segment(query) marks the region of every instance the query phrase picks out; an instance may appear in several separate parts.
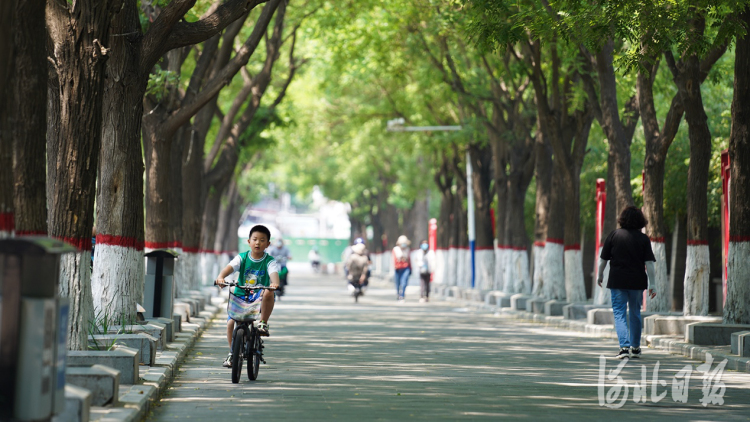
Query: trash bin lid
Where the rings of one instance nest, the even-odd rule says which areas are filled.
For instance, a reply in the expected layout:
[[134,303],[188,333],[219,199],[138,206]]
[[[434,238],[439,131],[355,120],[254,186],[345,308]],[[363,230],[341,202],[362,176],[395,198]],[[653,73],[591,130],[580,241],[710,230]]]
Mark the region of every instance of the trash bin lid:
[[77,252],[75,247],[61,240],[53,238],[41,236],[30,236],[5,239],[0,240],[0,254],[25,255],[35,255],[58,254]]
[[174,250],[170,249],[155,249],[145,254],[146,257],[152,257],[171,258],[176,259],[180,254]]

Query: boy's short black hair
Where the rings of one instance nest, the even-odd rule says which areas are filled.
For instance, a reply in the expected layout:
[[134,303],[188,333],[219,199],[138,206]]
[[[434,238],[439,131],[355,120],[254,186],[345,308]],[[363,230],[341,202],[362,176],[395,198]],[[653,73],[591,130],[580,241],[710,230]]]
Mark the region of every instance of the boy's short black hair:
[[621,228],[626,229],[632,229],[639,230],[643,228],[647,225],[647,221],[645,217],[640,209],[634,206],[629,206],[623,209],[617,221]]
[[251,228],[251,229],[248,236],[248,240],[251,237],[254,232],[258,232],[266,235],[268,240],[270,241],[271,235],[270,230],[266,227],[262,225],[256,225]]

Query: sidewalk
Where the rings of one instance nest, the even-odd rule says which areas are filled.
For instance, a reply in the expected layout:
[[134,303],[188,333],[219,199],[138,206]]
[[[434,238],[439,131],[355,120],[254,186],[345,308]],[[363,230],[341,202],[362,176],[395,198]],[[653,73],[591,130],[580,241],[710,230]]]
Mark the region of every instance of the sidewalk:
[[[396,304],[393,286],[374,285],[355,306],[341,277],[315,275],[295,277],[271,319],[272,337],[266,341],[266,365],[261,365],[258,381],[250,382],[244,375],[239,384],[231,384],[229,369],[220,366],[228,350],[225,335],[225,313],[221,313],[210,323],[180,369],[179,374],[160,401],[153,406],[150,421],[165,421],[179,419],[210,420],[406,420],[495,420],[499,418],[551,420],[598,420],[611,417],[669,420],[746,420],[750,412],[750,374],[725,371],[719,381],[726,385],[722,405],[701,406],[703,373],[696,370],[697,362],[659,350],[645,349],[642,361],[627,362],[619,374],[629,394],[621,409],[613,410],[599,404],[599,379],[607,380],[601,391],[604,402],[610,393],[618,404],[623,394],[615,396],[617,378],[606,379],[621,361],[610,359],[601,367],[599,355],[612,356],[618,348],[614,341],[491,315],[451,302],[418,303],[417,290],[410,286],[405,304]],[[645,367],[648,387],[645,403],[633,403],[634,384],[641,381]],[[692,370],[688,390],[675,389],[686,379],[673,377],[688,364]],[[657,403],[652,400],[651,381],[658,366],[656,394],[667,394]],[[674,402],[672,393],[687,392],[687,403]]]

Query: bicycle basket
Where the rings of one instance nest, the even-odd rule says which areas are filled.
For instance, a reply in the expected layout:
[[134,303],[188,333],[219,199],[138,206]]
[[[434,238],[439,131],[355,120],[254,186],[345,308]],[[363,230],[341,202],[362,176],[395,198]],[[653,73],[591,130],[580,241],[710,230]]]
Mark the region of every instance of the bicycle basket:
[[227,309],[228,316],[235,321],[243,322],[247,322],[251,320],[256,320],[260,318],[261,303],[262,295],[258,294],[252,295],[247,301],[242,297],[237,296],[230,292],[229,295],[229,299]]

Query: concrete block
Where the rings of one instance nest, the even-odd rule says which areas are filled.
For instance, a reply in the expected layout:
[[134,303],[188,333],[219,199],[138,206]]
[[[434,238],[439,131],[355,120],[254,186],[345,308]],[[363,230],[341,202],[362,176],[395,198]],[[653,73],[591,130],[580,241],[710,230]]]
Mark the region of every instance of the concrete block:
[[750,357],[750,331],[740,331],[732,333],[731,344],[731,353],[738,356],[743,357]]
[[461,296],[461,289],[457,286],[451,286],[449,289],[447,297],[450,297],[455,299],[459,299]]
[[684,336],[686,331],[685,328],[688,324],[698,322],[721,323],[722,317],[690,316],[651,315],[643,319],[643,333],[646,335],[675,335]]
[[175,332],[174,327],[174,323],[173,319],[167,318],[151,318],[146,320],[147,323],[152,322],[156,322],[165,326],[165,342],[170,342],[174,341],[174,334]]
[[148,413],[151,402],[157,398],[158,389],[152,385],[143,384],[141,385],[135,385],[121,389],[119,400],[124,407],[135,409],[136,413],[135,421],[141,421]]
[[570,303],[564,301],[554,300],[546,301],[544,307],[544,312],[546,316],[562,316],[563,314],[564,307]]
[[191,313],[191,306],[190,304],[178,301],[173,304],[173,314],[181,316],[181,322],[189,322],[189,318]]
[[173,317],[173,342],[175,337],[176,339],[176,333],[178,333],[183,329],[181,328],[182,316],[180,315],[174,314]]
[[692,344],[699,345],[731,345],[732,333],[750,330],[750,325],[746,324],[729,324],[700,322],[696,322],[687,325],[687,329],[685,335],[685,341]]
[[518,293],[520,294],[515,294],[511,296],[510,300],[511,306],[510,305],[511,310],[527,310],[527,301],[533,298],[529,295]]
[[496,303],[498,308],[510,308],[511,306],[511,300],[512,294],[507,293],[503,292],[498,292],[500,293],[496,295]]
[[532,299],[527,301],[527,310],[529,310],[535,314],[541,315],[545,315],[545,304],[548,300],[540,297],[533,297]]
[[602,309],[611,308],[607,305],[595,305],[584,303],[572,303],[563,307],[563,315],[565,319],[574,320],[583,319],[587,319],[587,314],[589,310],[594,309]]
[[139,350],[121,346],[109,351],[68,351],[67,358],[67,366],[72,367],[91,366],[97,364],[105,365],[120,371],[120,383],[125,384],[136,384],[139,380],[139,371],[140,355]]
[[153,321],[145,324],[138,324],[122,326],[110,326],[109,329],[108,334],[123,334],[121,333],[132,334],[145,333],[155,338],[157,341],[156,345],[158,350],[162,350],[166,343],[165,338],[165,325]]
[[91,398],[92,394],[89,390],[73,385],[65,383],[65,407],[63,411],[51,419],[54,422],[89,422],[90,418]]
[[66,369],[66,383],[72,385],[83,388],[91,392],[91,405],[95,406],[116,405],[119,395],[119,386],[120,372],[108,366],[96,364],[89,367],[70,367]]
[[107,350],[101,346],[108,346],[114,344],[122,345],[128,347],[139,350],[140,354],[140,362],[146,365],[153,365],[156,355],[158,339],[147,333],[139,333],[135,334],[115,334],[89,335],[89,348],[95,350]]
[[599,325],[614,325],[614,318],[613,311],[610,307],[609,309],[592,309],[588,310],[587,315],[587,320],[588,324]]

